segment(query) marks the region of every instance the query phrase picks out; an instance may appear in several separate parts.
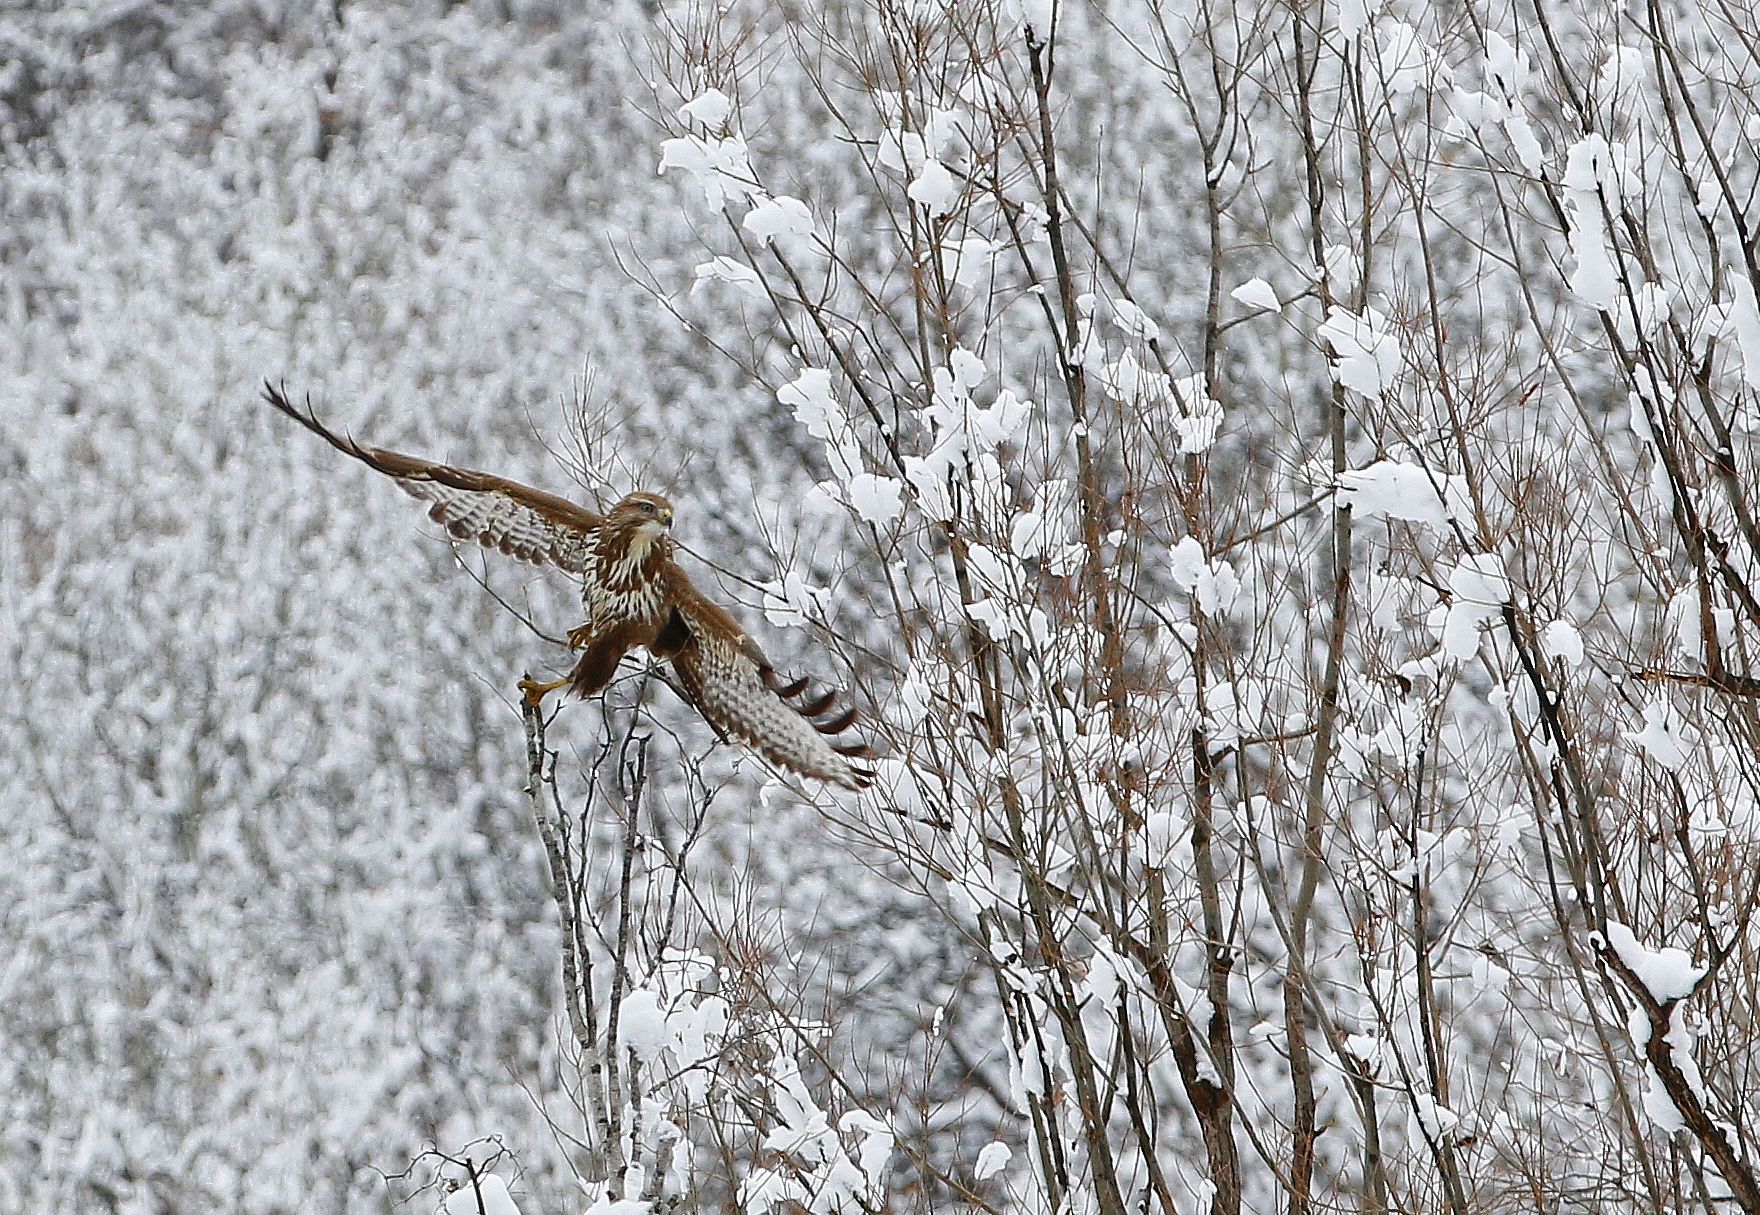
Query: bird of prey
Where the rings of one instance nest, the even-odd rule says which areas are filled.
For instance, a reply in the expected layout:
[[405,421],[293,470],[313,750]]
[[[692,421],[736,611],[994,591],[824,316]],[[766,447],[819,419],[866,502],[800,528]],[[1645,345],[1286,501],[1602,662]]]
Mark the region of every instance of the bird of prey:
[[303,408],[293,405],[282,388],[265,382],[264,400],[345,454],[392,479],[407,493],[429,503],[428,515],[459,541],[472,541],[530,563],[556,567],[580,578],[585,622],[567,635],[580,656],[568,676],[544,683],[522,680],[520,687],[533,705],[560,687],[586,697],[607,686],[622,658],[637,645],[670,664],[681,690],[719,736],[739,741],[782,769],[852,789],[866,787],[874,773],[857,763],[872,753],[849,735],[857,710],[839,707],[835,691],[810,696],[808,679],[784,680],[730,614],[701,594],[673,559],[672,505],[661,495],[635,491],[602,516],[553,494],[486,473],[451,466],[363,444],[327,429],[317,418],[308,397]]

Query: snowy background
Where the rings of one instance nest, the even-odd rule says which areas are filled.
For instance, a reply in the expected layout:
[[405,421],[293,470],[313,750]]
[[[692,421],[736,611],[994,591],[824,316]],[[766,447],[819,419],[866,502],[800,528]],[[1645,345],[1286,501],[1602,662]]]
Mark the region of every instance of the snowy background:
[[[97,0],[0,10],[0,806],[0,1211],[435,1211],[446,1179],[488,1167],[483,1210],[644,1212],[643,1181],[687,1209],[1275,1211],[1306,1199],[1366,1210],[1758,1209],[1760,1110],[1751,927],[1760,754],[1745,648],[1760,632],[1750,495],[1760,358],[1754,214],[1760,61],[1741,22],[1713,6],[1189,5],[1055,3],[605,4]],[[630,668],[608,704],[570,706],[548,729],[572,807],[599,745],[639,721],[654,736],[637,953],[619,1055],[652,1070],[627,1148],[650,1171],[610,1183],[592,1164],[546,847],[534,825],[515,679],[567,661],[552,640],[577,621],[567,582],[453,550],[410,502],[257,402],[267,376],[358,437],[603,502],[638,486],[671,494],[695,573],[787,668],[857,688],[887,757],[878,791],[857,799],[781,784]],[[586,893],[608,898],[633,832],[583,828]]]

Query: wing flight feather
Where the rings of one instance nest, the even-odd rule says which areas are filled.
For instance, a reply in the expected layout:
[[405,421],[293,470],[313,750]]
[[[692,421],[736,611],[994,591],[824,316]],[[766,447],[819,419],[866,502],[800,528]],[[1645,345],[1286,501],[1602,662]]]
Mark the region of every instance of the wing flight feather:
[[308,399],[303,410],[293,404],[279,387],[266,382],[263,396],[269,404],[343,452],[396,481],[406,493],[430,503],[428,515],[458,540],[477,543],[529,563],[551,565],[576,573],[587,573],[591,539],[604,520],[600,516],[556,495],[491,474],[459,468],[363,444],[327,429],[317,418]]

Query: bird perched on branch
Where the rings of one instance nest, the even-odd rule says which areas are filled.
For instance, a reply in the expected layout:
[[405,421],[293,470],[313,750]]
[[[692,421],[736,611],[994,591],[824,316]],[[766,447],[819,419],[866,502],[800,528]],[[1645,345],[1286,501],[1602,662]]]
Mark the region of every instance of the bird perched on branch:
[[854,761],[871,756],[868,748],[846,737],[857,710],[840,707],[835,691],[809,696],[809,681],[780,679],[761,650],[729,613],[702,595],[673,560],[672,505],[657,493],[632,492],[602,516],[560,497],[499,477],[366,445],[327,429],[317,418],[308,399],[303,409],[292,404],[282,389],[265,382],[264,399],[338,450],[391,478],[408,494],[430,503],[428,514],[456,539],[475,542],[530,563],[557,567],[580,578],[586,622],[569,632],[569,645],[582,653],[568,676],[541,684],[525,678],[520,685],[530,704],[563,687],[581,696],[596,694],[609,683],[623,656],[639,645],[670,664],[681,690],[718,735],[741,742],[784,770],[851,788],[866,787],[874,774]]

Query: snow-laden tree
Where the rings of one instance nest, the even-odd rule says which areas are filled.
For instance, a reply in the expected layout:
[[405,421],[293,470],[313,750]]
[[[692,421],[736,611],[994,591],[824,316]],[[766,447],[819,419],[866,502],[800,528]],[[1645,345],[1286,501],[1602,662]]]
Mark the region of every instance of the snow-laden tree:
[[[694,275],[729,308],[787,336],[747,363],[822,447],[813,511],[843,511],[847,551],[888,637],[829,621],[879,707],[883,791],[838,817],[853,847],[886,861],[966,932],[994,990],[963,997],[1008,1043],[985,1058],[999,1150],[952,1159],[901,1149],[918,1182],[956,1201],[1099,1211],[1213,1209],[1758,1206],[1746,1037],[1756,682],[1743,655],[1760,613],[1751,585],[1754,352],[1752,46],[1735,14],[1688,5],[1598,15],[1525,8],[880,4],[773,23],[735,11],[682,30],[668,76],[680,94],[661,159],[724,224]],[[812,87],[805,100],[772,86],[780,40]]]

